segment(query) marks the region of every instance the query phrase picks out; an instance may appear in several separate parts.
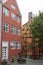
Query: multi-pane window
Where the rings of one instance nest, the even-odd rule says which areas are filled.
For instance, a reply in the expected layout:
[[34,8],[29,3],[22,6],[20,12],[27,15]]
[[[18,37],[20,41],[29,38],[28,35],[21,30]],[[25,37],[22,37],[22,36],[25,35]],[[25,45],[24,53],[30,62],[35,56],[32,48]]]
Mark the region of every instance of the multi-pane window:
[[4,7],[3,8],[3,13],[7,16],[9,16],[9,12],[8,8]]
[[11,49],[16,49],[16,42],[15,41],[11,41],[10,45]]
[[11,16],[13,20],[16,20],[16,15],[13,13],[11,13]]
[[17,22],[20,22],[20,18],[21,17],[17,16]]
[[21,47],[21,45],[19,41],[17,43],[17,49],[20,49]]
[[16,27],[14,26],[11,27],[11,32],[14,34],[16,34]]
[[20,29],[18,27],[17,32],[17,34],[20,35]]
[[9,23],[3,23],[3,31],[8,32],[9,27],[8,24]]
[[2,41],[2,60],[7,59],[8,61],[8,41]]
[[4,3],[8,1],[7,0],[1,0],[3,4]]
[[14,4],[11,4],[11,6],[14,10],[16,8]]

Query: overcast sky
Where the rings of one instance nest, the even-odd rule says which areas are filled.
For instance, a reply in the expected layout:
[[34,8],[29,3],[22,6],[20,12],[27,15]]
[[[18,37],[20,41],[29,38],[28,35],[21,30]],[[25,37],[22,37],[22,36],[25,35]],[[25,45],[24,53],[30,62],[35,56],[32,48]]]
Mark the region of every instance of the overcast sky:
[[21,13],[22,15],[22,25],[26,23],[28,20],[28,14],[29,12],[33,12],[34,15],[38,14],[39,9],[40,10],[43,11],[43,0],[17,0],[18,5]]

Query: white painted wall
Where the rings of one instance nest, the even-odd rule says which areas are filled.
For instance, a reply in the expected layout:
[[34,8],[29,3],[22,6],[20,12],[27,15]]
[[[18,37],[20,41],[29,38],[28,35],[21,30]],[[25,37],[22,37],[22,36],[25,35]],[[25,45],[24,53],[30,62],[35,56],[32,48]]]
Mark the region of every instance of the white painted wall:
[[[2,3],[0,1],[0,59],[1,61],[1,35],[2,33],[1,31],[2,27],[1,29],[2,25]],[[2,62],[0,62],[0,63],[1,63]]]

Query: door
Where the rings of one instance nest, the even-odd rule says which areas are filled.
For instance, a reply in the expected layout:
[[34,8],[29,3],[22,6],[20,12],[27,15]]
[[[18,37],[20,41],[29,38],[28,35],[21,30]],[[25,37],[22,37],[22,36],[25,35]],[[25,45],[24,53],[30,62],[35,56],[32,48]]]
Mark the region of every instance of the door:
[[8,59],[8,42],[7,41],[3,41],[2,44],[2,60],[5,59],[9,60]]

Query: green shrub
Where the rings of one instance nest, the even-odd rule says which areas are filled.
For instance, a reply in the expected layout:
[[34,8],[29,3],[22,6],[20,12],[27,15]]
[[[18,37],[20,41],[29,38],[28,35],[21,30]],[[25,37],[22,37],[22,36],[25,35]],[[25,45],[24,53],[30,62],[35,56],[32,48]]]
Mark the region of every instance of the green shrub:
[[15,57],[13,56],[12,55],[11,60],[12,63],[15,62]]

